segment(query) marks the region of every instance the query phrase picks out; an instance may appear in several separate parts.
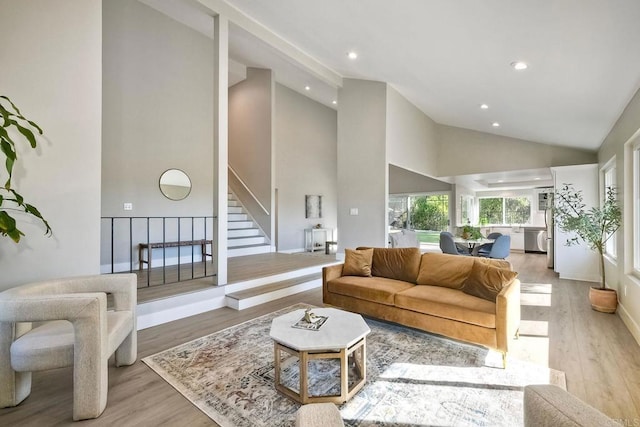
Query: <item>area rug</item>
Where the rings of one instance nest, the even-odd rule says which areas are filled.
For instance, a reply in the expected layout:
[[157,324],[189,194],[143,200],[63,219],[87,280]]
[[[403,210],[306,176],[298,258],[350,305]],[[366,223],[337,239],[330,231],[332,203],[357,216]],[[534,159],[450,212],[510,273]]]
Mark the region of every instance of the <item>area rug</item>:
[[[510,358],[506,369],[501,369],[501,355],[483,348],[450,340],[397,325],[366,319],[371,331],[367,338],[367,382],[364,388],[339,409],[347,426],[430,426],[522,426],[522,405],[523,387],[528,384],[550,383],[565,387],[564,373]],[[195,405],[221,426],[292,426],[299,405],[276,391],[274,387],[274,356],[273,341],[268,337],[272,318],[309,305],[298,304],[206,336],[147,357],[143,361]],[[325,362],[310,365],[310,382],[313,386],[312,393],[323,393],[333,390],[339,371]],[[297,367],[292,366],[283,374],[287,383],[296,384]]]

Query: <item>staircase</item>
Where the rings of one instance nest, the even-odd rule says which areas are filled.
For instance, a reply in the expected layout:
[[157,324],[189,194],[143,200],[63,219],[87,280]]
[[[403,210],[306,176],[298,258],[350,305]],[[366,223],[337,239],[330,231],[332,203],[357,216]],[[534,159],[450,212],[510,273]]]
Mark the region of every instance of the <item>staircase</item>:
[[228,217],[227,221],[228,233],[228,257],[233,257],[257,254],[271,252],[271,246],[269,240],[251,218],[241,203],[232,192],[228,192]]

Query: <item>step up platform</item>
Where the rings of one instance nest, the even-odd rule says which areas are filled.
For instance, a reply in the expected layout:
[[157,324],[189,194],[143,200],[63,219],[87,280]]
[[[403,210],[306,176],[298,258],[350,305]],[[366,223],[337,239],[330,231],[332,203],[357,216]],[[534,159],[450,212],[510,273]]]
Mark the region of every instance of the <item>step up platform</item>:
[[245,290],[229,293],[226,296],[226,305],[237,310],[241,310],[294,294],[317,288],[322,286],[322,273],[316,273],[307,275],[255,287]]

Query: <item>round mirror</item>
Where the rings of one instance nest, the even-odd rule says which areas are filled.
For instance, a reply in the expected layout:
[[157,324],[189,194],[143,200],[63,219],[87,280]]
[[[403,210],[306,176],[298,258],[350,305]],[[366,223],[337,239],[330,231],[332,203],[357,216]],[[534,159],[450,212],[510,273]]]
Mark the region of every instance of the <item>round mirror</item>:
[[164,196],[171,200],[181,200],[187,197],[191,190],[191,182],[187,174],[181,170],[177,169],[169,169],[162,174],[160,178],[159,185],[160,189]]

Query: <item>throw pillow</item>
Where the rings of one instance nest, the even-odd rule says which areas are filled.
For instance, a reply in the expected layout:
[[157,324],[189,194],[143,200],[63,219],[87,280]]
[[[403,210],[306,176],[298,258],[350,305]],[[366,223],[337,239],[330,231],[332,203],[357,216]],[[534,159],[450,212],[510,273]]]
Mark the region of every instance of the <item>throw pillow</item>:
[[365,249],[357,250],[345,249],[345,261],[342,273],[343,276],[363,276],[367,277],[371,276],[371,269],[373,254],[373,248],[369,249]]
[[[372,276],[404,281],[411,283],[415,283],[417,277],[420,264],[421,254],[419,248],[373,248],[372,269]],[[356,249],[364,249],[360,247]]]
[[445,287],[456,289],[461,289],[468,277],[474,264],[474,258],[470,257],[456,255],[433,253],[424,253],[422,257],[417,278],[417,285],[427,285]]
[[490,266],[480,262],[474,262],[472,269],[462,289],[464,293],[484,299],[492,302],[496,302],[496,298],[503,288],[514,281],[518,273],[507,269]]

